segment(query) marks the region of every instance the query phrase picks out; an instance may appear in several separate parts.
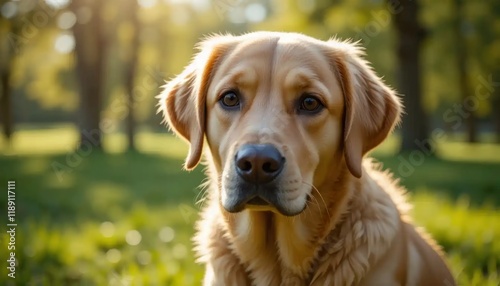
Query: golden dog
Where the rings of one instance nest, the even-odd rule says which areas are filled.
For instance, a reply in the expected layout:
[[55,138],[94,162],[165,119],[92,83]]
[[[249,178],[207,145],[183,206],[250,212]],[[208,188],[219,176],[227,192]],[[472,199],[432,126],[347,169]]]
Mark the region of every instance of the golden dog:
[[200,52],[181,74],[169,82],[160,96],[160,105],[171,128],[190,143],[190,148],[185,164],[185,169],[193,169],[200,161],[204,144],[209,178],[208,194],[195,239],[199,261],[207,264],[204,285],[424,285],[455,285],[454,280],[433,242],[418,232],[405,216],[405,205],[400,188],[387,173],[380,172],[364,155],[383,141],[399,120],[401,105],[394,92],[381,81],[362,58],[362,52],[353,44],[331,40],[325,42],[295,33],[256,32],[240,36],[213,36],[200,43]]

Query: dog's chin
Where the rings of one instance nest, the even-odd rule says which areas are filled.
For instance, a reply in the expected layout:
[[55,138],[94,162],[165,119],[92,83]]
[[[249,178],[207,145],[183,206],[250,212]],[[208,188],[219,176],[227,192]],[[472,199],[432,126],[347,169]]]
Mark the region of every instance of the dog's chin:
[[260,196],[256,196],[252,198],[246,200],[242,199],[238,196],[224,196],[221,200],[221,204],[224,210],[230,213],[238,213],[244,211],[244,210],[261,212],[264,211],[272,212],[278,214],[289,217],[299,215],[306,209],[307,205],[306,199],[302,202],[297,202],[289,203],[285,205],[276,199],[272,199],[264,198]]
[[245,210],[259,212],[273,212],[273,213],[289,217],[291,217],[299,215],[306,209],[306,205],[301,209],[297,211],[296,210],[292,210],[281,208],[275,208],[277,207],[267,205],[267,206],[250,205],[246,205],[240,208],[225,207],[223,203],[223,206],[224,210],[230,213],[237,213],[241,212]]

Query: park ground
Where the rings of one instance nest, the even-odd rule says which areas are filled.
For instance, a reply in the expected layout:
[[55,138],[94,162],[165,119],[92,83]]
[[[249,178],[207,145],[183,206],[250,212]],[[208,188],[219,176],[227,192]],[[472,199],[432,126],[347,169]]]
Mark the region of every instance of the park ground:
[[[191,240],[200,205],[196,203],[202,195],[198,185],[203,182],[203,172],[201,167],[190,173],[183,171],[181,167],[188,146],[172,135],[144,130],[137,134],[138,152],[125,152],[125,138],[122,134],[106,135],[105,142],[106,153],[90,148],[74,151],[78,132],[69,125],[42,126],[25,126],[18,131],[11,146],[0,140],[0,185],[7,191],[7,180],[16,180],[16,245],[15,254],[19,262],[16,268],[16,279],[8,278],[9,269],[0,267],[0,285],[199,285],[203,275],[203,268],[194,263]],[[443,137],[436,141],[436,150],[421,150],[406,154],[396,154],[397,136],[393,136],[373,153],[374,157],[401,179],[400,183],[408,189],[408,199],[414,206],[411,212],[416,224],[426,228],[443,247],[450,265],[460,285],[478,285],[495,286],[500,284],[500,212],[500,146],[491,143],[473,144],[460,143],[460,138]],[[0,254],[3,266],[8,253],[8,233],[2,230]],[[4,193],[0,199],[1,215],[7,220],[7,197]]]

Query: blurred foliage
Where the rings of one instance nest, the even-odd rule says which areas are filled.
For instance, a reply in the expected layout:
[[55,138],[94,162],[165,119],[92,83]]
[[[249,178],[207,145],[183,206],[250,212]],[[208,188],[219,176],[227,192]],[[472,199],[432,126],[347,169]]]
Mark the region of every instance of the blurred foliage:
[[[324,40],[334,36],[361,41],[361,45],[366,47],[368,59],[379,73],[394,87],[397,79],[394,32],[390,16],[404,8],[404,1],[360,0],[349,1],[303,0],[188,0],[184,1],[168,0],[140,0],[139,18],[141,23],[139,61],[135,93],[139,124],[157,122],[154,112],[155,96],[165,80],[180,72],[193,56],[195,43],[204,36],[219,32],[241,33],[256,30],[276,30],[302,32]],[[90,15],[75,15],[67,9],[69,0],[48,0],[44,1],[24,0],[24,10],[19,8],[16,15],[0,19],[0,34],[11,45],[15,45],[13,76],[15,113],[17,122],[43,121],[48,122],[73,120],[78,102],[73,71],[75,62],[72,55],[71,27],[75,20],[82,21]],[[421,20],[428,36],[423,50],[424,100],[425,109],[431,114],[434,125],[444,126],[443,114],[452,104],[460,101],[453,26],[455,17],[453,7],[454,0],[437,1],[421,0]],[[472,95],[481,83],[478,78],[498,73],[500,62],[500,2],[493,0],[464,0],[463,31],[467,40],[467,59]],[[110,46],[107,54],[106,91],[104,115],[120,126],[125,116],[123,108],[115,108],[124,104],[125,96],[121,80],[121,69],[129,51],[127,47],[131,34],[131,28],[119,0],[107,0],[102,14],[106,24],[103,28],[108,35]],[[480,101],[477,113],[482,120],[492,118],[491,96],[486,100]],[[7,30],[8,25],[19,25],[14,32]]]
[[[122,133],[109,136],[104,143],[112,153],[72,151],[70,147],[78,140],[78,131],[69,126],[54,126],[50,129],[41,130],[37,128],[18,131],[11,153],[0,157],[0,183],[10,178],[16,179],[17,229],[16,253],[19,259],[16,282],[20,285],[199,285],[203,275],[203,267],[196,264],[190,240],[200,205],[196,203],[202,195],[198,185],[204,178],[199,168],[190,173],[180,170],[187,146],[172,136],[144,131],[137,133],[138,152],[123,153],[127,141]],[[438,143],[437,157],[428,157],[408,176],[399,172],[402,162],[409,159],[411,154],[395,155],[397,137],[393,137],[374,152],[375,157],[402,179],[401,183],[409,189],[409,200],[414,206],[412,213],[416,224],[425,227],[444,248],[453,271],[461,285],[495,286],[500,282],[500,215],[497,210],[500,205],[500,145],[473,146],[444,139]],[[489,163],[471,156],[456,156],[461,148],[468,148],[480,158],[489,157]],[[6,233],[1,233],[0,257],[6,257]],[[5,267],[0,270],[0,284],[7,285],[6,271]],[[63,172],[56,172],[54,166],[58,163],[68,166]],[[1,212],[5,213],[5,195],[0,200]],[[0,141],[0,149],[5,150],[4,142]]]
[[[134,93],[138,123],[143,131],[137,134],[138,152],[126,153],[126,137],[118,132],[111,132],[103,138],[107,154],[90,150],[87,155],[74,150],[79,132],[68,125],[52,125],[47,123],[76,121],[79,102],[75,76],[74,41],[71,29],[76,21],[87,21],[93,16],[84,9],[75,15],[67,8],[71,0],[0,0],[0,71],[11,67],[15,123],[37,123],[33,128],[15,133],[11,149],[0,140],[0,182],[13,178],[18,180],[19,256],[20,260],[18,285],[122,285],[130,282],[136,285],[198,285],[203,273],[202,267],[195,264],[190,241],[199,206],[194,203],[200,196],[197,187],[204,177],[199,169],[189,174],[180,170],[187,147],[171,136],[152,132],[161,128],[155,98],[164,82],[182,70],[196,51],[194,45],[204,36],[216,33],[243,33],[256,30],[271,30],[301,32],[325,40],[333,36],[360,41],[376,71],[395,87],[398,77],[395,52],[396,42],[391,15],[404,6],[404,1],[362,0],[261,0],[138,0],[140,8],[137,12],[141,23],[139,57]],[[425,161],[405,177],[399,169],[413,154],[397,154],[398,136],[392,137],[374,153],[387,167],[393,170],[409,190],[416,223],[427,228],[444,248],[461,285],[499,285],[500,255],[500,180],[500,146],[490,143],[470,145],[462,143],[461,123],[457,132],[435,140],[436,156],[425,156]],[[454,0],[420,0],[420,16],[427,33],[422,56],[424,104],[434,127],[448,128],[444,115],[460,102],[454,30]],[[499,110],[491,102],[500,96],[498,82],[500,66],[500,0],[463,0],[462,31],[466,37],[467,67],[472,96],[492,76],[497,83],[485,89],[489,94],[476,111],[479,118],[482,142],[493,142],[491,119]],[[102,13],[109,45],[106,60],[106,80],[103,119],[112,121],[111,131],[120,131],[128,111],[122,77],[124,63],[130,52],[131,24],[125,16],[122,0],[106,0]],[[0,270],[0,284],[5,285],[6,269]],[[5,197],[0,197],[0,212],[4,213]],[[5,257],[6,245],[1,245],[0,256]]]

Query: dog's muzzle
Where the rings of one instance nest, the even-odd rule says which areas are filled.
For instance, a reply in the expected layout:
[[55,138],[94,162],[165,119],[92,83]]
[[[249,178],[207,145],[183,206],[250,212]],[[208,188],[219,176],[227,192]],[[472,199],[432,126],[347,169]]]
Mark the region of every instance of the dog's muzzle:
[[236,186],[228,191],[228,200],[223,204],[225,209],[230,212],[238,212],[242,210],[246,207],[265,206],[271,206],[279,208],[278,193],[278,183],[276,178],[280,175],[285,165],[285,159],[276,147],[270,144],[246,144],[241,146],[234,156],[233,166],[238,177]]

